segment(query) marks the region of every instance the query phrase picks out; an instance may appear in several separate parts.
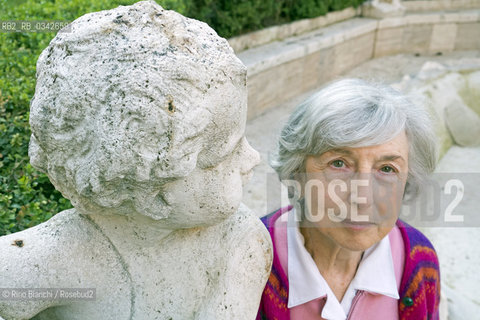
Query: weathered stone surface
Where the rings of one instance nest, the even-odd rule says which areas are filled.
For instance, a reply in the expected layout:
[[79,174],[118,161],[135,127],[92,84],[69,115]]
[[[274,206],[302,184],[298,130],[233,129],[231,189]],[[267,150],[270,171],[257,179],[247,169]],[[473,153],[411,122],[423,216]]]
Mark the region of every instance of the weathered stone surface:
[[[335,57],[333,48],[328,48],[313,53],[307,56],[303,59],[298,59],[285,63],[278,67],[269,69],[265,71],[248,77],[249,105],[256,106],[256,108],[249,108],[248,113],[248,118],[252,119],[258,116],[272,105],[281,101],[285,101],[293,97],[311,89],[320,84],[329,81],[335,73]],[[282,90],[278,88],[288,88],[288,90]]]
[[407,10],[407,12],[430,11],[455,10],[463,10],[471,8],[480,8],[480,0],[416,0],[414,1],[403,1],[402,4]]
[[457,33],[457,24],[453,23],[449,23],[447,24],[438,24],[433,26],[432,36],[430,44],[430,52],[434,53],[439,52],[447,52],[455,50],[455,44]]
[[480,71],[476,71],[471,73],[467,75],[467,83],[465,88],[459,92],[459,93],[463,100],[468,106],[470,108],[474,111],[480,116]]
[[302,93],[307,92],[332,79],[335,71],[332,67],[335,62],[335,57],[333,48],[328,48],[330,49],[325,49],[310,55],[306,57],[306,60],[303,66],[304,72],[304,77],[302,80]]
[[335,76],[341,74],[349,70],[355,66],[367,61],[373,57],[373,50],[375,38],[375,32],[370,32],[370,33],[351,39],[345,41],[337,45],[333,48],[334,52],[335,59],[335,63],[333,67]]
[[454,144],[454,142],[446,126],[445,117],[445,107],[455,99],[460,99],[458,92],[465,84],[465,79],[460,75],[456,73],[451,73],[432,82],[423,83],[424,80],[413,78],[407,90],[418,97],[423,100],[423,104],[428,107],[430,112],[435,120],[435,130],[438,138],[440,149],[440,157]]
[[440,76],[445,75],[448,71],[448,70],[445,66],[440,63],[432,61],[427,61],[421,68],[416,77],[417,78],[422,81],[430,81],[440,77]]
[[453,64],[446,65],[432,61],[427,61],[413,78],[407,75],[398,87],[405,92],[410,92],[414,99],[420,101],[429,108],[432,115],[435,119],[435,128],[439,143],[441,157],[454,144],[462,146],[476,146],[480,144],[480,117],[478,109],[478,94],[480,86],[480,81],[477,79],[479,72],[472,72],[472,69],[478,69],[478,59],[476,65],[472,59],[472,64],[459,65]]
[[[273,68],[261,73],[248,77],[248,85],[249,95],[248,104],[257,106],[254,108],[249,108],[247,117],[252,118],[257,116],[266,110],[270,106],[289,97],[299,93],[301,86],[296,86],[302,77],[303,64],[301,59],[282,64],[280,68]],[[288,88],[288,90],[282,90],[279,88]]]
[[428,52],[430,45],[430,41],[432,33],[433,28],[433,24],[421,24],[419,25],[409,25],[405,27],[402,40],[404,47],[403,52],[423,53]]
[[[478,194],[478,176],[480,172],[480,147],[468,147],[452,146],[438,164],[436,174],[433,178],[441,185],[445,185],[446,181],[455,179],[462,182],[462,199],[454,209],[451,216],[464,217],[464,227],[452,227],[446,224],[444,228],[430,228],[426,227],[422,229],[433,244],[437,252],[442,272],[442,291],[444,290],[448,299],[448,320],[477,319],[480,301],[478,290],[480,283],[480,278],[471,276],[475,271],[480,262],[480,257],[477,253],[480,246],[480,231],[477,214],[480,201]],[[451,198],[445,201],[445,206],[451,203]],[[439,210],[445,214],[446,210]]]
[[[247,103],[246,68],[234,54],[228,43],[205,24],[163,9],[153,1],[143,1],[130,6],[85,15],[71,23],[71,32],[58,34],[40,56],[37,65],[37,84],[30,115],[32,137],[29,152],[33,166],[45,172],[58,190],[71,201],[75,209],[64,211],[39,226],[0,238],[0,283],[3,288],[96,288],[96,301],[60,301],[55,299],[28,301],[0,300],[0,317],[10,318],[63,319],[253,319],[257,312],[260,296],[268,276],[271,263],[271,241],[263,225],[249,209],[241,205],[242,189],[258,159],[258,153],[249,146],[244,137]],[[11,245],[21,239],[23,246]]]
[[292,23],[270,27],[228,39],[229,42],[236,53],[249,49],[270,43],[274,41],[280,41],[292,36],[299,35],[332,24],[352,18],[358,15],[356,10],[352,7],[351,7],[338,11],[330,12],[323,16],[291,22]]
[[[256,86],[249,83],[249,120],[276,105],[285,102],[285,98],[281,93],[291,90],[290,82],[276,80],[284,76],[284,64],[294,64],[293,60],[306,60],[301,65],[312,64],[312,57],[323,51],[342,51],[352,39],[361,37],[371,33],[375,34],[373,41],[366,41],[358,44],[362,48],[361,52],[368,56],[368,51],[373,52],[373,58],[402,53],[426,54],[439,52],[446,53],[456,50],[475,50],[480,37],[478,23],[480,19],[480,10],[466,10],[411,13],[407,13],[403,16],[396,16],[379,19],[355,18],[309,32],[298,36],[290,37],[276,41],[239,53],[239,58],[248,66],[249,82],[257,82]],[[334,65],[335,71],[325,70],[317,74],[322,75],[326,72],[332,76],[325,80],[330,81],[331,79],[366,60],[361,59],[355,60],[356,54],[353,59],[346,58],[344,62]],[[273,33],[287,35],[290,27],[276,27],[271,30],[265,31],[265,35],[273,37]],[[260,89],[268,81],[275,81],[283,87],[268,86],[275,89],[267,92]],[[316,72],[310,69],[306,77],[307,81],[302,93],[309,89],[312,82],[310,76]],[[242,41],[251,36],[255,39],[256,33],[250,35],[240,36]],[[317,20],[313,19],[309,21],[314,25]],[[319,84],[326,82],[320,79]],[[373,46],[367,49],[367,44]],[[280,28],[286,33],[279,32]],[[400,3],[403,5],[409,1]]]
[[462,36],[456,37],[455,50],[480,50],[480,21],[475,23],[459,23],[458,26],[457,34]]
[[451,102],[445,109],[445,121],[454,141],[461,146],[467,147],[480,145],[480,117],[472,110],[465,105],[462,100],[457,99]]
[[371,19],[354,19],[324,29],[320,32],[312,32],[299,37],[292,38],[287,42],[277,42],[239,54],[240,59],[248,66],[249,109],[248,118],[251,119],[259,115],[270,107],[313,88],[314,86],[330,80],[352,66],[372,58],[375,34],[376,21]]
[[404,51],[403,37],[404,29],[403,27],[380,29],[377,32],[374,55],[376,57],[380,57],[388,55],[393,55]]
[[400,0],[392,0],[388,1],[382,0],[374,0],[364,3],[362,7],[362,12],[363,16],[376,18],[380,18],[402,16],[405,14],[406,9],[402,4]]

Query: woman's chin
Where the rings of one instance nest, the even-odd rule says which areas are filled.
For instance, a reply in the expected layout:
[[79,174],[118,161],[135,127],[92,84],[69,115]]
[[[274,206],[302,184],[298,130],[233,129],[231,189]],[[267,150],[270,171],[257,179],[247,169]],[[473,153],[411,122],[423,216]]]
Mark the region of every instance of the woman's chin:
[[364,251],[380,241],[384,237],[377,231],[379,231],[376,225],[362,226],[358,226],[356,225],[352,227],[348,226],[342,227],[337,229],[336,235],[334,235],[334,239],[340,246],[352,251]]

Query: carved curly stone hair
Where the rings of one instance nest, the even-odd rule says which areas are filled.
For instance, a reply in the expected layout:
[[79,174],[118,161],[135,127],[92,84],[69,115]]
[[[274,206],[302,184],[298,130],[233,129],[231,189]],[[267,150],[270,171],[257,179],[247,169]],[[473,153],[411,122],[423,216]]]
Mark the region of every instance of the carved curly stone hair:
[[[227,138],[236,130],[243,131],[246,113],[246,68],[237,58],[225,39],[221,38],[206,24],[163,9],[153,1],[143,1],[131,6],[88,14],[77,19],[55,37],[39,57],[37,64],[37,86],[31,105],[30,122],[32,133],[29,150],[32,165],[47,174],[54,186],[82,213],[144,214],[155,219],[166,219],[169,214],[168,206],[163,199],[163,186],[166,182],[186,176],[197,166],[205,168],[217,164],[219,150],[231,147]],[[238,112],[231,115],[232,108]]]

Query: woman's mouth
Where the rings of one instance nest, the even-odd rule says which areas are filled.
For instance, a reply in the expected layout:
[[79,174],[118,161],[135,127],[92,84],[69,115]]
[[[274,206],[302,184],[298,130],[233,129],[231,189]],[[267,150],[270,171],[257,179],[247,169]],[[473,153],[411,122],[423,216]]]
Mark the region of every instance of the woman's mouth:
[[344,220],[340,222],[344,227],[357,231],[359,231],[367,229],[372,227],[376,225],[374,222],[366,221],[353,221],[349,219],[344,219]]

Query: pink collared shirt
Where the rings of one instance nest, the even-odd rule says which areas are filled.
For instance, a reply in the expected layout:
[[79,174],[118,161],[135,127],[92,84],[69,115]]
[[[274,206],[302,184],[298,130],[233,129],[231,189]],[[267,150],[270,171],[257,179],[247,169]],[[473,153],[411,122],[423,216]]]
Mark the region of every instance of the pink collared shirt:
[[403,242],[399,229],[395,226],[388,235],[378,243],[365,251],[355,276],[345,294],[343,300],[339,302],[318,270],[313,260],[304,247],[303,238],[293,218],[295,214],[293,209],[277,219],[275,226],[277,231],[274,240],[281,266],[288,276],[289,290],[288,308],[290,309],[290,319],[294,320],[301,319],[309,320],[317,319],[338,320],[353,319],[357,320],[366,319],[372,320],[377,319],[398,319],[398,293],[405,260]]

